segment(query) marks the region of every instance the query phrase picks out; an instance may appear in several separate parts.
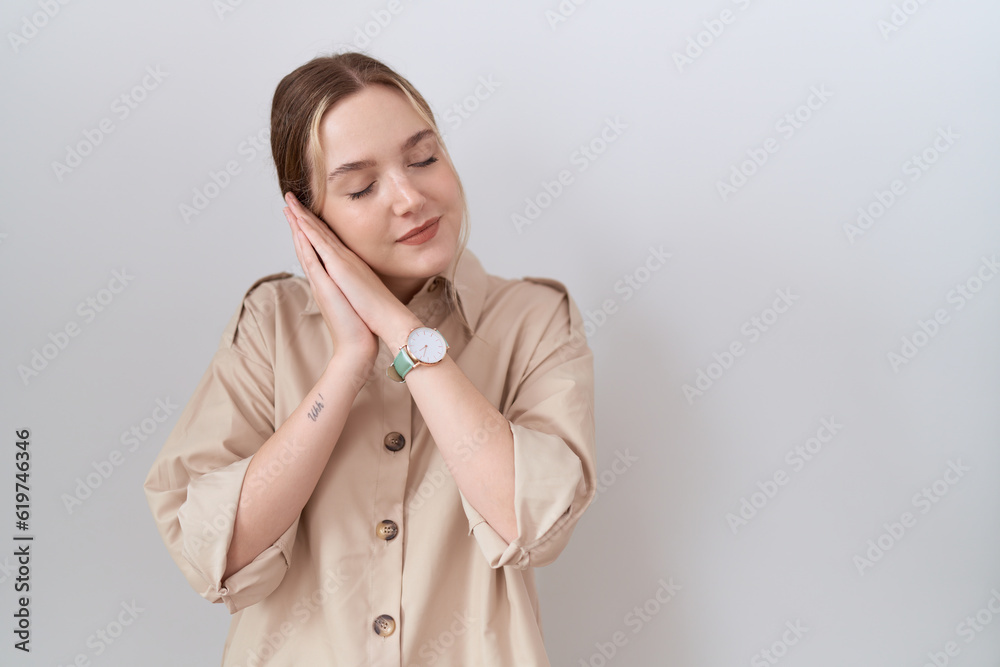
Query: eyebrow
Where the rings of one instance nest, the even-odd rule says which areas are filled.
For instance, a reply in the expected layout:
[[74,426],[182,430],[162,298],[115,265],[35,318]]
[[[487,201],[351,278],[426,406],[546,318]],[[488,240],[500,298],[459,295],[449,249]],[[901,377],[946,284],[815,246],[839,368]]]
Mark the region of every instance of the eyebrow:
[[[345,163],[328,173],[327,183],[329,183],[343,175],[351,172],[371,168],[376,166],[376,161],[369,159]],[[432,129],[427,128],[419,131],[410,136],[401,146],[401,152],[405,152],[414,147],[427,137],[434,134]]]

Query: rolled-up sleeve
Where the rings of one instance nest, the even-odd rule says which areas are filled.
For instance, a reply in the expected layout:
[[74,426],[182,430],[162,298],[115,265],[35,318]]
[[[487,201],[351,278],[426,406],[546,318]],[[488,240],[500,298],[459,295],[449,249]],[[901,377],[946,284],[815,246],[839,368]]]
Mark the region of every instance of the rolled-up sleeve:
[[462,495],[462,502],[470,524],[470,530],[493,569],[508,566],[518,569],[543,566],[553,562],[566,546],[579,519],[596,495],[596,447],[595,443],[593,355],[586,341],[582,318],[575,303],[562,284],[554,280],[530,279],[547,285],[561,292],[562,298],[533,350],[523,376],[512,393],[507,407],[501,411],[508,421],[514,442],[514,496],[517,536],[510,544],[500,536]]
[[207,600],[225,603],[231,614],[261,600],[278,586],[289,566],[299,519],[253,561],[223,581],[237,510],[247,470],[253,455],[274,431],[274,381],[272,356],[249,294],[226,328],[213,359],[146,477],[144,489],[158,529],[170,553],[192,587]]

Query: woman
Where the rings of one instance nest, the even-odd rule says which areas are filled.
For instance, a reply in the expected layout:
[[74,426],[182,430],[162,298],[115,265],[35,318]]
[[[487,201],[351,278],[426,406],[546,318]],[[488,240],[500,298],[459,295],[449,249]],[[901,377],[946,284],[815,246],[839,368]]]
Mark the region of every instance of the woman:
[[273,97],[271,146],[295,248],[307,278],[278,274],[254,283],[223,334],[219,349],[148,475],[144,488],[159,529],[175,561],[198,593],[233,613],[222,665],[406,665],[547,666],[533,568],[553,562],[596,492],[592,361],[579,311],[561,282],[542,279],[509,280],[487,274],[466,246],[467,216],[464,192],[425,99],[405,79],[367,55],[348,53],[314,59],[282,79]]

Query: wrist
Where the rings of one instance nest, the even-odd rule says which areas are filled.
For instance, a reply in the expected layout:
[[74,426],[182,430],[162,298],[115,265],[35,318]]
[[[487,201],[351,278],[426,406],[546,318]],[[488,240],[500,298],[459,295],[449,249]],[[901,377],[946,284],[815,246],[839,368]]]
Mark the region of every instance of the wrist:
[[371,375],[374,360],[366,355],[355,354],[346,350],[334,353],[326,367],[320,382],[332,381],[337,384],[342,385],[346,379],[349,385],[356,391],[360,391]]
[[424,325],[411,311],[407,310],[405,314],[400,314],[387,329],[386,335],[383,339],[390,352],[394,355],[406,344],[409,333],[414,329]]

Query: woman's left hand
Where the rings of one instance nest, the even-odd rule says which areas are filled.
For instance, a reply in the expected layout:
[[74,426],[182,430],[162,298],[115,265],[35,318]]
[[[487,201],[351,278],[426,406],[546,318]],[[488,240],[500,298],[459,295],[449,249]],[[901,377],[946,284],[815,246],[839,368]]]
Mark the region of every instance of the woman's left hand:
[[288,192],[284,197],[292,214],[325,266],[327,273],[340,289],[351,305],[372,332],[384,340],[397,333],[391,329],[395,321],[411,313],[392,293],[366,262],[344,244],[328,225],[303,206],[292,193]]

